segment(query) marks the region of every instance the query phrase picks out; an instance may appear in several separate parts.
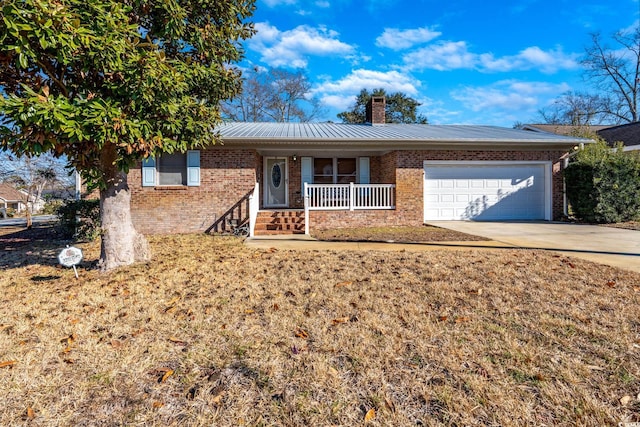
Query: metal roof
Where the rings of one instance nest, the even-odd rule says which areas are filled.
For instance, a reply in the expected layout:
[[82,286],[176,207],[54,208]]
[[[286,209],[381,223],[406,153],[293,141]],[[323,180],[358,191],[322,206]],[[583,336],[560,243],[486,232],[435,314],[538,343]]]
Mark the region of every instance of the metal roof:
[[527,144],[551,146],[569,146],[590,141],[586,139],[541,132],[536,132],[491,126],[465,125],[383,124],[379,125],[331,123],[270,123],[234,122],[220,125],[216,129],[225,143],[239,142],[252,144],[285,145],[303,145],[317,143],[342,145],[346,143],[355,144],[363,143],[377,145],[402,142],[412,145],[429,145],[433,143],[445,143],[515,145]]

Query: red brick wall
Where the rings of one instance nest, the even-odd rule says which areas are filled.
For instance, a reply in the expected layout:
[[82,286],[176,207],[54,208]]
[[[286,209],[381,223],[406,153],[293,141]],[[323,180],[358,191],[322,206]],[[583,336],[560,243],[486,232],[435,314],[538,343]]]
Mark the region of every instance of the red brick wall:
[[562,164],[561,158],[565,152],[559,151],[437,151],[423,151],[396,151],[380,156],[380,183],[396,183],[396,209],[384,211],[310,211],[310,229],[322,229],[360,226],[383,225],[419,225],[423,223],[424,213],[423,189],[424,179],[424,167],[423,162],[427,160],[484,161],[552,161],[552,213],[553,219],[559,219],[563,214],[563,182],[561,170]]
[[[145,234],[198,232],[206,230],[218,218],[245,195],[253,189],[256,179],[263,185],[262,158],[254,150],[240,149],[231,149],[215,146],[201,151],[201,185],[197,187],[141,187],[141,167],[133,168],[129,175],[129,184],[132,191],[132,215],[136,228]],[[563,183],[561,173],[561,151],[448,151],[444,150],[424,151],[393,151],[383,155],[371,157],[371,183],[390,183],[396,185],[396,210],[346,211],[311,211],[309,221],[312,229],[373,225],[418,225],[423,223],[423,164],[424,160],[525,161],[553,161],[552,191],[553,195],[553,218],[557,219],[563,215]],[[301,175],[301,160],[299,155],[295,161],[289,156],[289,198],[291,207],[303,207],[299,196]]]
[[141,166],[131,169],[128,180],[132,195],[131,205],[133,221],[137,230],[145,234],[183,233],[205,231],[218,218],[245,195],[255,187],[258,155],[253,150],[228,149],[215,146],[200,151],[201,182],[199,187],[141,187]]

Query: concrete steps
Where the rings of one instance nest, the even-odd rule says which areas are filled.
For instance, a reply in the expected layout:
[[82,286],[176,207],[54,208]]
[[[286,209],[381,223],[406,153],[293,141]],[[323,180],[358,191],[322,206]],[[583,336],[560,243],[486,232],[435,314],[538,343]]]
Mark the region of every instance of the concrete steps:
[[258,212],[255,229],[254,232],[256,236],[265,235],[294,234],[304,234],[305,230],[305,219],[303,210],[264,210]]

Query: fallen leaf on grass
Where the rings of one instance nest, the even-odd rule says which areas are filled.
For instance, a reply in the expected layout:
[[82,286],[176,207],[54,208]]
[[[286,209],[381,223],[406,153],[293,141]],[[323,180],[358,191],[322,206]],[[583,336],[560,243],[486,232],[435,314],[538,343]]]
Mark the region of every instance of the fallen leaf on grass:
[[152,405],[154,409],[155,408],[159,408],[164,406],[164,403],[163,403],[159,401],[154,401]]
[[6,361],[0,362],[0,368],[8,367],[12,367],[13,365],[17,364],[17,361],[15,360],[8,360],[10,361]]
[[76,339],[76,335],[74,334],[70,334],[70,335],[60,340],[61,343],[65,344],[65,343],[70,346],[75,340]]
[[180,301],[181,297],[182,296],[176,296],[165,305],[170,306],[171,306]]
[[343,287],[352,285],[354,283],[351,281],[342,281],[344,282],[340,282],[335,285],[337,287]]
[[306,339],[308,338],[308,333],[304,330],[300,328],[298,328],[294,331],[294,335],[299,338]]
[[176,337],[173,336],[168,338],[169,341],[175,344],[185,346],[188,344],[187,342]]
[[168,378],[174,374],[174,372],[171,368],[164,373],[164,374],[159,380],[160,383],[165,382]]
[[625,406],[631,402],[632,398],[632,397],[628,395],[624,395],[620,400],[620,403],[624,406]]
[[615,288],[616,286],[616,281],[614,280],[610,280],[606,282],[606,285],[611,288]]
[[213,395],[212,402],[213,404],[218,405],[221,403],[225,393],[224,387],[223,386],[220,386],[213,388],[210,393]]
[[35,412],[32,407],[27,407],[26,414],[27,418],[32,419],[35,417]]
[[115,349],[118,349],[122,347],[123,344],[122,341],[121,341],[117,339],[113,339],[110,341],[110,345]]
[[364,421],[367,422],[372,420],[376,418],[376,413],[375,409],[372,408],[365,414]]
[[470,320],[468,317],[464,316],[459,316],[455,318],[455,323],[461,323],[466,322]]
[[448,316],[447,315],[443,315],[438,317],[438,321],[443,322],[448,320]]
[[385,396],[384,399],[386,407],[392,412],[395,412],[395,404],[389,399]]
[[347,323],[350,319],[350,317],[341,317],[332,320],[333,325],[335,325],[343,323]]

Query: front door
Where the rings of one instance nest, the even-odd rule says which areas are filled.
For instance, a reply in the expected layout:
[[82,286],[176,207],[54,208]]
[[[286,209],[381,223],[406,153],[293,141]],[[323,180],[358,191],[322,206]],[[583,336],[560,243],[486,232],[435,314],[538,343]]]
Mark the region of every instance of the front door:
[[283,157],[265,157],[264,164],[265,185],[264,192],[264,207],[288,207],[288,178],[287,159]]

